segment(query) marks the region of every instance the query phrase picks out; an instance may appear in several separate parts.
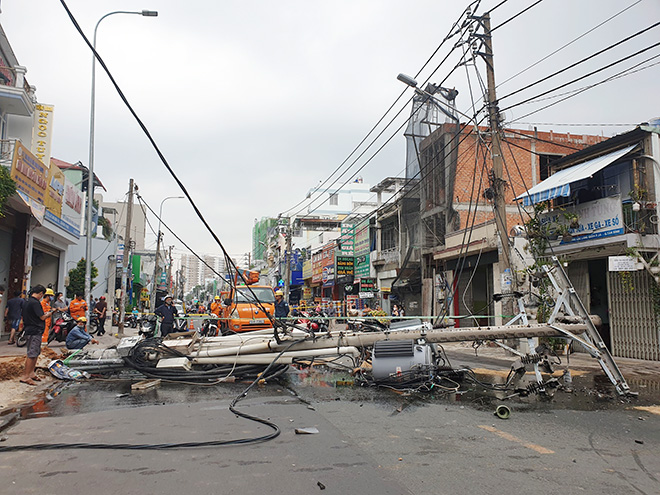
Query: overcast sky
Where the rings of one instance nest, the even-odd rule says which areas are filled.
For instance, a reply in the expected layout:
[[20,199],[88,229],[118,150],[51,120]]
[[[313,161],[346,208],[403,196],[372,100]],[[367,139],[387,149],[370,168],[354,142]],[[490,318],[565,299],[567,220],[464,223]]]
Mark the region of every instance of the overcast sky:
[[[350,153],[405,88],[396,78],[399,72],[416,75],[469,2],[457,1],[344,0],[340,1],[116,0],[68,0],[67,4],[90,39],[97,19],[114,10],[158,10],[158,18],[115,14],[99,26],[98,51],[231,255],[250,251],[253,219],[276,215],[304,198],[307,191],[327,177]],[[37,87],[38,102],[56,105],[52,156],[70,162],[88,162],[91,54],[57,0],[4,0],[0,20],[20,63],[28,68],[27,81]],[[501,97],[647,27],[660,19],[660,3],[656,0],[546,0],[493,33],[497,82],[502,82],[632,4],[632,8],[550,58],[497,88]],[[105,196],[109,201],[122,200],[133,176],[147,202],[156,210],[163,198],[182,194],[98,65],[95,171],[108,190]],[[577,127],[560,125],[580,123],[639,123],[660,115],[658,96],[660,64],[590,90],[522,120],[521,129],[537,122],[542,130],[613,135],[630,127],[602,126]],[[552,88],[660,41],[660,28],[656,28],[591,61],[501,103],[503,107]],[[163,208],[163,219],[199,253],[221,253],[185,200],[169,200]],[[404,175],[405,139],[400,132],[360,174],[372,185],[389,176]],[[446,43],[417,79],[441,82],[457,62],[459,50],[434,73],[452,43]],[[599,81],[660,53],[659,47],[559,91],[563,92]],[[460,69],[443,84],[459,90],[458,107],[465,112],[472,105],[465,69]],[[493,28],[531,4],[532,0],[510,0],[491,15]],[[532,105],[522,105],[504,113],[509,122],[556,99]],[[387,139],[411,112],[408,107],[378,143]],[[470,81],[476,100],[480,100],[478,82],[472,71]],[[477,13],[482,13],[500,2],[483,0]],[[155,235],[149,235],[146,247],[155,248]],[[170,234],[163,242],[179,246]],[[477,68],[486,78],[482,61]]]

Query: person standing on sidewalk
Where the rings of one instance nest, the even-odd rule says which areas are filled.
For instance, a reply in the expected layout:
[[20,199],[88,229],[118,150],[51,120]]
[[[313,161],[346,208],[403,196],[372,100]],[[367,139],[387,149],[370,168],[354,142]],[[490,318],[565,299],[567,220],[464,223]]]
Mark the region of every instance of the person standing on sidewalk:
[[74,300],[70,303],[69,308],[69,312],[72,318],[76,321],[82,316],[86,316],[85,314],[87,310],[87,305],[83,298],[82,294],[76,294]]
[[51,305],[55,311],[54,316],[54,321],[61,317],[64,312],[68,311],[68,305],[65,300],[62,292],[57,292],[55,296],[54,301]]
[[[44,296],[41,301],[41,305],[44,313],[48,313],[52,314],[51,307],[51,300],[54,296],[54,292],[51,288],[47,288],[45,292]],[[47,345],[48,341],[48,336],[51,324],[53,319],[49,318],[45,320],[45,328],[42,337],[42,343]]]
[[162,337],[165,337],[173,331],[174,323],[174,318],[178,316],[178,312],[176,308],[172,303],[173,299],[171,295],[167,295],[165,298],[165,303],[157,308],[155,311],[156,315],[162,318],[160,329]]
[[9,340],[8,343],[10,345],[15,344],[15,337],[21,323],[23,307],[25,302],[21,295],[21,291],[15,291],[13,298],[8,300],[5,312],[5,320],[9,322],[11,327]]
[[35,386],[40,379],[35,373],[36,362],[41,350],[41,339],[45,329],[45,321],[52,316],[52,311],[45,313],[40,302],[47,290],[41,285],[37,285],[30,290],[30,295],[24,305],[23,310],[23,319],[26,338],[26,344],[27,354],[24,372],[20,378],[20,382],[30,385]]
[[94,308],[94,314],[96,314],[98,318],[98,330],[97,335],[101,336],[106,333],[104,326],[107,312],[107,304],[105,296],[101,296],[96,304]]

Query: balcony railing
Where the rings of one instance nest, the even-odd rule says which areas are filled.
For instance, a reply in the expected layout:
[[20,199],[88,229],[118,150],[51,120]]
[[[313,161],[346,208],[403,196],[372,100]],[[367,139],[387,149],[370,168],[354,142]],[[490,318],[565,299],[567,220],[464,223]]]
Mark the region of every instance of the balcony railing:
[[373,262],[392,263],[400,263],[400,254],[399,249],[395,247],[377,252]]
[[0,165],[7,166],[5,167],[11,168],[16,140],[17,139],[7,139],[3,140],[0,140]]

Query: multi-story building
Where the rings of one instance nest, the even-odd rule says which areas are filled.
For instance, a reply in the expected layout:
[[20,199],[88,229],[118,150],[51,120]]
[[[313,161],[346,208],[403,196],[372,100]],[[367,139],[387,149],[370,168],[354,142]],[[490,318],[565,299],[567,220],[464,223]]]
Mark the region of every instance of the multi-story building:
[[[502,291],[501,283],[511,276],[502,269],[501,257],[502,249],[494,223],[492,159],[487,145],[490,141],[489,129],[452,124],[443,124],[421,143],[420,203],[423,294],[422,313],[426,315],[474,316],[456,320],[460,326],[502,323],[502,304],[493,300],[493,295]],[[553,161],[565,155],[603,141],[603,137],[505,129],[501,131],[503,142],[503,157],[505,164],[505,196],[507,225],[513,227],[524,223],[529,216],[514,199],[521,192],[549,177]]]

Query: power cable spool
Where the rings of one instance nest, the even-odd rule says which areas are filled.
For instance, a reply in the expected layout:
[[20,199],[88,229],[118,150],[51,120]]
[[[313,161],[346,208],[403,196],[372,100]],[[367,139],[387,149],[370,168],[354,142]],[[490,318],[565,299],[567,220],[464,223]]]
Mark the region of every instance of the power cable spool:
[[509,407],[505,405],[498,405],[494,413],[498,418],[505,420],[509,418],[511,414],[511,411]]

